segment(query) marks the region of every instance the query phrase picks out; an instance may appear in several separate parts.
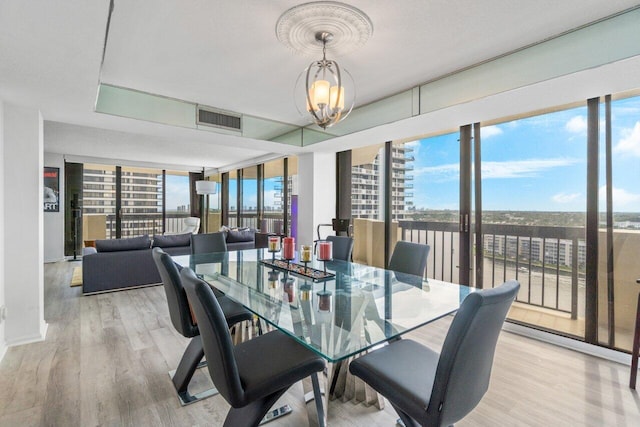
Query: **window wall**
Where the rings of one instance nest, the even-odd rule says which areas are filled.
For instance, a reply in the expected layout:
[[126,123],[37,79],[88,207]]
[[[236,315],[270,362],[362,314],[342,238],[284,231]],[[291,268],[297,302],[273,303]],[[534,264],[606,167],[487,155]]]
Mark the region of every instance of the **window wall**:
[[86,163],[83,168],[83,240],[89,240],[159,234],[166,232],[179,232],[183,225],[183,218],[190,216],[189,183],[189,172],[173,171],[166,171],[155,169],[94,164]]
[[264,164],[264,185],[263,183],[264,191],[264,209],[260,229],[270,233],[283,234],[284,228],[284,159],[278,159]]
[[293,237],[297,236],[298,203],[298,164],[297,157],[294,156],[287,158],[287,186],[288,186],[286,195],[287,205],[286,209],[287,211],[287,219],[284,233]]
[[126,167],[122,167],[120,180],[121,190],[121,237],[133,237],[148,234],[162,234],[162,170]]
[[[217,178],[222,182],[227,182],[225,192],[228,202],[228,210],[222,216],[228,219],[228,224],[221,224],[231,227],[245,227],[256,228],[269,233],[284,234],[290,235],[295,232],[295,225],[297,221],[297,158],[292,156],[237,170],[230,171]],[[238,200],[240,200],[240,209],[238,209]]]
[[228,191],[228,216],[227,216],[229,224],[226,224],[230,227],[238,227],[239,224],[238,219],[238,172],[234,170],[228,173],[229,178]]
[[83,223],[83,240],[92,240],[112,238],[116,238],[116,226],[115,222],[116,204],[116,166],[85,163],[83,167],[82,219]]
[[640,171],[640,97],[636,94],[632,96],[614,97],[610,102],[610,114],[607,114],[607,101],[603,96],[600,107],[599,182],[599,217],[600,229],[598,235],[598,341],[603,345],[628,351],[631,350],[638,290],[638,286],[635,282],[640,276],[640,269],[637,261],[640,250]]
[[394,142],[392,154],[393,182],[393,219],[398,225],[398,239],[419,243],[428,244],[431,248],[427,263],[426,276],[458,283],[459,279],[458,274],[458,226],[460,191],[459,164],[460,152],[458,131],[407,142]]
[[[351,209],[354,241],[353,260],[360,263],[382,267],[385,267],[385,230],[384,226],[385,212],[385,176],[384,172],[385,156],[385,144],[381,143],[352,150],[351,183]],[[325,229],[322,238],[327,234],[333,234],[332,229]]]
[[[183,226],[183,219],[190,216],[190,196],[189,173],[178,171],[165,171],[165,176],[164,209],[165,213],[164,218],[164,232],[176,233],[182,230]],[[162,212],[162,200],[159,207],[159,211]]]
[[250,228],[258,228],[259,225],[258,220],[258,166],[253,166],[242,169],[242,192],[241,190],[242,202],[241,217],[240,226]]
[[476,236],[476,244],[482,244],[483,256],[481,286],[485,288],[494,287],[510,279],[517,279],[521,285],[520,293],[509,315],[509,319],[579,337],[585,337],[585,242],[587,174],[587,106],[576,107],[483,127],[481,131],[482,223],[483,236]]
[[217,183],[217,192],[214,194],[210,194],[205,201],[204,210],[206,213],[206,232],[208,233],[220,231],[222,224],[221,194],[221,174],[215,174],[206,177],[205,179],[209,181],[213,181]]

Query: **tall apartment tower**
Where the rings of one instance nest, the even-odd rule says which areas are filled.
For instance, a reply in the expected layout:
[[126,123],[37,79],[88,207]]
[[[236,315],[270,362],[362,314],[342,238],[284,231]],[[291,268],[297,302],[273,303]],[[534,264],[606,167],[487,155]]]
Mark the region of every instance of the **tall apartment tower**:
[[[372,161],[352,166],[352,218],[366,218],[371,219],[382,218],[384,209],[383,166],[381,162],[383,155],[381,149]],[[392,214],[394,220],[410,219],[413,204],[412,200],[413,196],[413,174],[413,148],[404,144],[394,144],[392,148]]]
[[[123,168],[121,180],[122,208],[122,237],[130,237],[142,234],[147,230],[162,231],[162,175],[140,171],[134,169],[130,170]],[[116,181],[115,167],[85,164],[83,174],[83,215],[87,216],[96,215],[105,215],[106,238],[111,238],[115,237]]]

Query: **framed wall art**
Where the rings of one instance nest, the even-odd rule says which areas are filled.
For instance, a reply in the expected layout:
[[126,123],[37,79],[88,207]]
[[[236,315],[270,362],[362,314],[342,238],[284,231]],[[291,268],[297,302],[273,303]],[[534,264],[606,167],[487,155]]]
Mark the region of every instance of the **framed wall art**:
[[55,167],[44,167],[43,181],[44,185],[43,204],[44,212],[59,212],[59,181],[59,168]]

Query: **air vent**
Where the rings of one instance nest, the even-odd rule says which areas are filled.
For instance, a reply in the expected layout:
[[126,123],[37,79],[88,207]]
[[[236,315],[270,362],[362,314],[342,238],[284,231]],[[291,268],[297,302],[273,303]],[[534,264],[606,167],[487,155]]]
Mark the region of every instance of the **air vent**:
[[197,124],[238,131],[242,131],[242,121],[240,115],[235,115],[210,108],[198,106],[197,113]]

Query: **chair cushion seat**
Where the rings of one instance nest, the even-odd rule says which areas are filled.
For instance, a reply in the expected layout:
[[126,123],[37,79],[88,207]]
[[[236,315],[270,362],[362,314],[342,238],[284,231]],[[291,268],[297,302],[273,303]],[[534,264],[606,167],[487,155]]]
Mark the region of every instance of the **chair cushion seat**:
[[221,296],[215,295],[227,321],[228,326],[230,327],[242,321],[249,320],[253,319],[253,314],[240,304],[223,295]]
[[240,378],[245,390],[245,400],[249,402],[275,392],[324,369],[325,363],[322,358],[290,337],[279,331],[274,331],[259,336],[233,347]]
[[407,339],[402,339],[355,359],[350,365],[350,372],[361,378],[388,399],[391,403],[417,420],[423,419],[425,415],[432,389],[439,357],[438,353],[414,341]]

